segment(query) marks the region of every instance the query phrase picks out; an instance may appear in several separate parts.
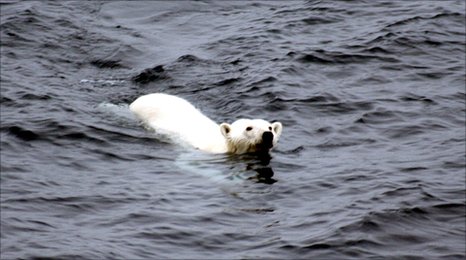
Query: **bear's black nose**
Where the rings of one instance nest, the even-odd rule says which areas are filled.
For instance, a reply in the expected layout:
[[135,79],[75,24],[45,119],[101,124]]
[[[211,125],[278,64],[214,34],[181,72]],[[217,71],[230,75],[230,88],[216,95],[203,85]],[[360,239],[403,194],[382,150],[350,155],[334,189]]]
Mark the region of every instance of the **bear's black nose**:
[[274,137],[272,132],[268,131],[266,132],[264,132],[262,136],[262,145],[267,148],[271,148],[273,145],[273,137]]

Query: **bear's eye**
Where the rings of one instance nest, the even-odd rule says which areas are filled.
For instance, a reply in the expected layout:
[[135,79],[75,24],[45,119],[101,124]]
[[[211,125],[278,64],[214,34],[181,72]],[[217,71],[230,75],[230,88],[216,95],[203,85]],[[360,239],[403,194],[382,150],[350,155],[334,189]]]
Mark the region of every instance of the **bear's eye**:
[[249,127],[246,128],[246,131],[251,131],[253,128],[249,126]]
[[270,125],[268,129],[271,131],[272,131],[272,127]]

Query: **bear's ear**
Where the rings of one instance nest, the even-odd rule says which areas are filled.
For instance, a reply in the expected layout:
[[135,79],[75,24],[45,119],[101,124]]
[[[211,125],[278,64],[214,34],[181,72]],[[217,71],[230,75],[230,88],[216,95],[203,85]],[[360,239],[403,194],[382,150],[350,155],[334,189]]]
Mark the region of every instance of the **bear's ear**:
[[230,125],[226,123],[223,123],[220,125],[220,129],[222,134],[226,139],[229,134],[231,130],[231,126]]
[[276,135],[277,137],[281,135],[282,129],[282,124],[279,122],[274,122],[272,125],[273,131]]

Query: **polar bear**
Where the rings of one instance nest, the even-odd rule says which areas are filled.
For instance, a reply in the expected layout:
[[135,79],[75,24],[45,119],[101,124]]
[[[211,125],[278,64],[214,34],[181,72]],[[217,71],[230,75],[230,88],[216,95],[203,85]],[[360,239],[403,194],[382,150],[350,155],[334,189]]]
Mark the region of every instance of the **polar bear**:
[[282,131],[282,125],[280,122],[270,123],[261,119],[240,119],[231,124],[223,123],[219,125],[207,117],[186,100],[176,96],[160,93],[154,93],[139,97],[134,102],[130,104],[130,110],[141,120],[147,125],[159,133],[165,134],[171,137],[180,139],[196,148],[206,152],[215,153],[229,153],[238,154],[260,152],[267,152],[276,146]]

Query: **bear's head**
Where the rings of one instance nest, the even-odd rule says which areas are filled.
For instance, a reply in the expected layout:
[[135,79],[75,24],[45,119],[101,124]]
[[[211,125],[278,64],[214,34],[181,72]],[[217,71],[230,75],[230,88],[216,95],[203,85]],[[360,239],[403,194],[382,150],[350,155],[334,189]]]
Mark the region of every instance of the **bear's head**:
[[238,154],[258,152],[267,152],[273,148],[277,143],[282,131],[282,125],[280,122],[270,123],[261,119],[240,119],[231,124],[223,123],[220,126],[221,133],[225,137],[228,148],[228,152]]

